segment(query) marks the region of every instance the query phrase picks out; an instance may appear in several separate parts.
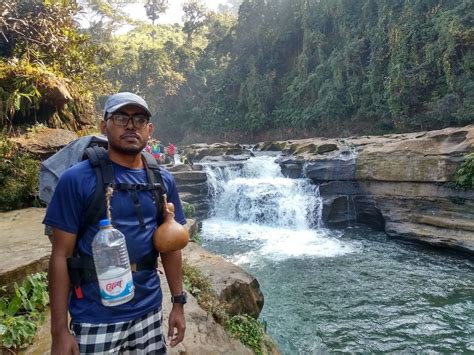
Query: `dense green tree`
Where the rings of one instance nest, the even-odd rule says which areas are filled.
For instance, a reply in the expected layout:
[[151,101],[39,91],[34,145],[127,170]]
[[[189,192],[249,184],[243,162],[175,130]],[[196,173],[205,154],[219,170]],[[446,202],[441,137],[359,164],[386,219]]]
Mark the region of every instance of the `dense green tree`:
[[208,29],[208,43],[195,70],[201,70],[202,85],[196,85],[187,91],[188,96],[181,96],[182,101],[189,105],[185,115],[174,117],[177,122],[187,122],[194,133],[200,129],[208,135],[209,129],[216,134],[224,134],[230,130],[242,130],[247,137],[271,130],[288,132],[288,127],[295,136],[314,133],[326,135],[387,132],[432,129],[472,123],[473,91],[473,49],[472,16],[474,5],[471,1],[437,0],[364,0],[359,2],[347,0],[244,0],[239,8],[238,22],[225,33],[214,35],[216,27]]
[[79,29],[74,17],[79,13],[80,9],[76,1],[36,0],[8,0],[0,3],[0,35],[2,39],[0,49],[0,125],[43,121],[52,125],[65,126],[77,129],[85,123],[92,123],[94,114],[93,106],[96,96],[108,90],[108,86],[105,82],[96,63],[97,48],[90,40],[89,36]]
[[168,0],[147,0],[145,7],[146,13],[149,19],[151,20],[154,26],[155,22],[160,16],[162,14],[168,9]]
[[258,139],[259,135],[281,134],[283,138],[290,136],[396,132],[439,128],[473,122],[472,111],[474,106],[473,49],[472,16],[474,5],[470,0],[259,0],[229,1],[216,12],[209,11],[199,0],[185,1],[182,28],[170,26],[139,26],[128,34],[114,37],[109,48],[114,57],[106,74],[117,88],[137,91],[146,96],[157,110],[160,133],[174,140]]
[[203,3],[199,0],[189,0],[183,4],[182,8],[184,13],[183,20],[184,24],[183,27],[183,31],[187,36],[187,40],[190,41],[193,35],[202,29],[205,25],[207,17],[207,9]]

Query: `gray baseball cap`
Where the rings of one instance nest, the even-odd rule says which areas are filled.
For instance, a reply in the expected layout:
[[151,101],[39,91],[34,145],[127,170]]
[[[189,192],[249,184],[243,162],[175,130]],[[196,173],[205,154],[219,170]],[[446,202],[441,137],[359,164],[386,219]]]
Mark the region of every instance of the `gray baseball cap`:
[[151,117],[152,115],[149,108],[147,104],[143,98],[135,94],[128,92],[122,92],[109,96],[105,103],[104,110],[104,119],[108,113],[112,113],[123,107],[127,105],[134,105],[139,107],[146,111]]

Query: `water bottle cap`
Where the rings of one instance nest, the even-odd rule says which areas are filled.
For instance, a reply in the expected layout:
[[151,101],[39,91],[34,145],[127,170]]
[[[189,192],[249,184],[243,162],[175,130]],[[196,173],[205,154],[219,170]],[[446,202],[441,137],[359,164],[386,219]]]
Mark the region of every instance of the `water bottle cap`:
[[105,227],[110,225],[110,223],[109,219],[103,219],[99,221],[99,227]]

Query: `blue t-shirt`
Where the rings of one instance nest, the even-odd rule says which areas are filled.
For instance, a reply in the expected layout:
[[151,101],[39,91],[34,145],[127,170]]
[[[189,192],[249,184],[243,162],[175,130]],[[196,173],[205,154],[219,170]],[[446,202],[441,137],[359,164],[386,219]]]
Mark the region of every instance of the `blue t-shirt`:
[[[135,297],[127,303],[121,305],[110,307],[103,306],[100,299],[98,283],[94,282],[81,285],[84,297],[78,300],[72,291],[69,298],[69,309],[73,322],[88,323],[113,323],[135,319],[160,307],[162,302],[162,294],[160,286],[160,280],[156,270],[145,270],[132,273],[135,287]],[[88,160],[75,165],[63,173],[59,181],[47,210],[43,223],[70,233],[77,234],[96,188],[96,175]],[[112,225],[122,232],[126,238],[127,246],[131,263],[136,263],[153,250],[152,236],[157,227],[155,202],[150,191],[138,191],[139,198],[144,218],[145,229],[140,228],[137,214],[129,191],[114,191],[111,201]],[[167,193],[168,201],[173,203],[175,207],[175,218],[178,223],[185,224],[186,220],[182,209],[174,178],[168,171],[161,169],[161,174]],[[112,163],[113,167],[115,183],[129,183],[136,184],[149,182],[145,169],[131,169]],[[88,227],[82,235],[78,236],[76,246],[81,254],[92,256],[91,243],[98,230],[98,226],[94,225]]]

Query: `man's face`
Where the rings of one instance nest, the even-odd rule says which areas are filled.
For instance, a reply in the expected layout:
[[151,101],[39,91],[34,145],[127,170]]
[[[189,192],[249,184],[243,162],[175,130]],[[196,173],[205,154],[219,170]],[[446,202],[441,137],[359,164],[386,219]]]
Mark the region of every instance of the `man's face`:
[[[102,121],[101,125],[102,133],[107,136],[109,144],[109,149],[125,155],[137,155],[143,150],[146,145],[148,140],[152,133],[154,127],[147,120],[143,127],[140,127],[139,121],[143,121],[143,116],[148,117],[147,113],[140,107],[132,105],[127,105],[114,112],[112,116],[105,121]],[[135,119],[131,119],[134,115]]]

